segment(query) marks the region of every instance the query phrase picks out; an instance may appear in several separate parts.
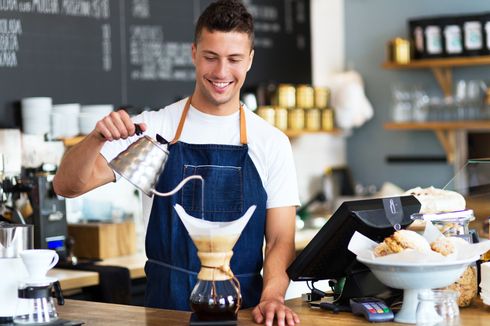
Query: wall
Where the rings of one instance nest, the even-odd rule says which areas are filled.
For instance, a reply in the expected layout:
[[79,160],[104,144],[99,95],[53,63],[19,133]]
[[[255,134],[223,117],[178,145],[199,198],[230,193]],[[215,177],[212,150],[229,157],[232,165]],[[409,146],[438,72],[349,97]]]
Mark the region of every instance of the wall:
[[[347,66],[355,68],[364,78],[367,95],[374,107],[375,115],[373,119],[353,133],[347,140],[347,159],[356,180],[364,184],[380,184],[385,181],[390,181],[404,188],[434,185],[442,188],[453,175],[452,167],[446,163],[402,164],[386,164],[385,157],[391,155],[444,155],[443,149],[432,132],[426,131],[388,131],[383,129],[383,123],[390,121],[391,94],[390,86],[396,83],[404,83],[422,85],[433,95],[441,96],[442,94],[429,70],[384,70],[380,67],[386,56],[385,47],[387,41],[397,36],[408,36],[407,19],[414,17],[444,14],[458,14],[490,11],[490,2],[486,0],[467,1],[463,0],[413,0],[409,1],[397,0],[345,0],[345,48]],[[489,79],[490,67],[470,67],[468,68],[458,68],[453,70],[453,80],[464,79]]]
[[[327,86],[331,75],[342,70],[344,65],[344,27],[343,0],[311,0],[311,32],[312,54],[312,83],[316,86]],[[325,168],[331,166],[340,166],[346,164],[346,144],[344,136],[321,135],[307,135],[291,140],[297,173],[300,198],[303,203],[318,192],[321,188],[321,177]]]

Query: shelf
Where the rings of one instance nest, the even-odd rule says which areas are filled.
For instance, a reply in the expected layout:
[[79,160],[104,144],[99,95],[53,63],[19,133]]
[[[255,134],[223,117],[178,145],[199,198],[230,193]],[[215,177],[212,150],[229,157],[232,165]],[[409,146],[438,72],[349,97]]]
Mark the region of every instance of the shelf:
[[455,130],[459,129],[472,130],[490,130],[490,120],[476,120],[466,121],[463,120],[459,121],[439,121],[417,122],[390,122],[384,124],[384,128],[390,130]]
[[283,132],[290,138],[295,138],[303,135],[310,134],[323,134],[338,135],[342,133],[342,129],[334,129],[330,131],[319,130],[319,131],[299,130],[284,130]]
[[457,142],[457,137],[456,133],[461,131],[465,132],[469,130],[478,131],[485,131],[490,130],[490,120],[475,120],[473,121],[441,121],[419,122],[405,122],[401,123],[393,122],[385,123],[384,128],[388,130],[430,130],[434,132],[443,147],[446,154],[447,161],[450,163],[454,163],[456,159]]
[[390,62],[386,62],[383,64],[383,68],[388,69],[431,69],[445,96],[452,96],[452,67],[472,66],[485,65],[490,65],[490,56],[476,56],[474,57],[462,57],[446,58],[430,59],[412,60],[411,62],[404,64]]
[[406,64],[401,64],[389,62],[385,62],[383,65],[383,68],[388,69],[410,69],[433,68],[447,68],[461,66],[468,66],[485,65],[490,64],[490,56],[477,56],[473,57],[459,57],[449,58],[427,59],[413,60]]

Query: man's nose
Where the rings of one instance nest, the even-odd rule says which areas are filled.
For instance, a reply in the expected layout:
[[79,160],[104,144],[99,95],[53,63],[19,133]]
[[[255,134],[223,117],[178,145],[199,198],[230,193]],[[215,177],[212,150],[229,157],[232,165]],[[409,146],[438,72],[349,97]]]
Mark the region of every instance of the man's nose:
[[227,60],[219,60],[216,65],[213,72],[218,77],[226,77],[226,76],[228,69],[228,65],[226,61]]

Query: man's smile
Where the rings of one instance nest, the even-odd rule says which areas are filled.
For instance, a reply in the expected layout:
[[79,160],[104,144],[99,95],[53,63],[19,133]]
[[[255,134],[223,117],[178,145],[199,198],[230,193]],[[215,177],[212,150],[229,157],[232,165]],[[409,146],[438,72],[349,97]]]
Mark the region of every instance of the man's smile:
[[222,91],[227,90],[225,89],[234,82],[231,81],[225,81],[227,82],[219,81],[214,81],[207,79],[210,84],[218,91]]

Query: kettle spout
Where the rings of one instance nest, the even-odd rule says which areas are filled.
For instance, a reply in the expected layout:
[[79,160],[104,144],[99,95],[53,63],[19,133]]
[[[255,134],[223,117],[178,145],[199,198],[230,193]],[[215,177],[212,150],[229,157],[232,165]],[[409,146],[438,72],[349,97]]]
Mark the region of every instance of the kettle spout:
[[204,183],[204,179],[199,175],[192,175],[182,180],[174,189],[170,191],[165,193],[159,192],[154,189],[151,189],[151,192],[156,195],[164,197],[173,195],[174,194],[180,190],[187,182],[194,179],[201,180],[202,183]]

